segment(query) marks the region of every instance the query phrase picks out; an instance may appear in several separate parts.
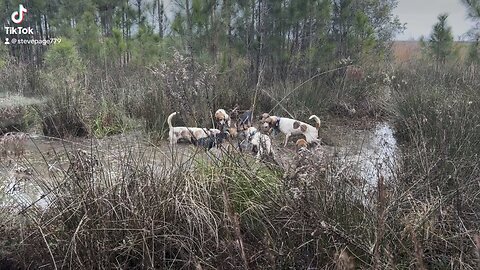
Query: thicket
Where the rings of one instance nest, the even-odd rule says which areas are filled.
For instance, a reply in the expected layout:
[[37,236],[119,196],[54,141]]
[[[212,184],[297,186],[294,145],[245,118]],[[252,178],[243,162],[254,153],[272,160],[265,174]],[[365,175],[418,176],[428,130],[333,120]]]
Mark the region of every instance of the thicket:
[[[346,85],[347,65],[354,65],[357,70],[370,69],[378,72],[377,63],[389,60],[391,38],[403,27],[392,13],[397,1],[308,0],[276,1],[206,1],[190,0],[173,2],[167,9],[162,1],[83,1],[60,2],[39,1],[29,6],[25,24],[34,29],[34,38],[45,39],[55,37],[63,39],[61,43],[50,46],[9,46],[10,65],[3,68],[9,74],[2,79],[2,91],[52,97],[48,110],[41,113],[45,134],[57,136],[94,134],[101,136],[120,132],[133,126],[131,119],[140,119],[148,130],[162,131],[165,127],[164,116],[175,110],[182,110],[181,118],[187,124],[205,125],[210,123],[209,113],[221,107],[229,109],[238,104],[244,109],[249,109],[255,104],[257,112],[271,110],[279,100],[294,89],[299,87],[276,111],[285,115],[285,109],[299,117],[312,111],[316,113],[356,106],[370,100],[372,86],[361,80]],[[14,1],[3,0],[0,11],[6,17],[17,7]],[[16,81],[26,81],[21,85],[10,86]]]

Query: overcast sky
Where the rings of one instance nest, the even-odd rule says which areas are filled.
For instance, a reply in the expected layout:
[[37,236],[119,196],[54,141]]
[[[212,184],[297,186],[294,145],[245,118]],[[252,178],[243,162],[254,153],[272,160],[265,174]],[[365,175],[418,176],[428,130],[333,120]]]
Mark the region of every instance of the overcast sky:
[[438,14],[447,13],[449,14],[447,21],[452,28],[452,30],[455,40],[462,39],[462,36],[472,27],[472,22],[467,17],[467,10],[460,0],[398,0],[398,6],[393,12],[398,15],[402,23],[406,23],[406,29],[403,34],[399,34],[396,39],[401,40],[419,39],[422,35],[426,36],[430,35],[433,26],[437,21]]

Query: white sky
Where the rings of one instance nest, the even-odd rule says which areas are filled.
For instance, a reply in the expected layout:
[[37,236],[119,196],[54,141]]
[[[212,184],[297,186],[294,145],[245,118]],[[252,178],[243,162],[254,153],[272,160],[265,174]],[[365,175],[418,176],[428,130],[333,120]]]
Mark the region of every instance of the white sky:
[[460,0],[398,0],[398,6],[393,12],[399,17],[401,22],[406,24],[406,30],[401,34],[397,35],[396,40],[402,40],[419,39],[422,35],[429,36],[432,30],[433,26],[437,21],[438,15],[442,13],[448,13],[449,15],[447,22],[452,28],[453,35],[456,40],[461,40],[463,35],[469,30],[473,24],[470,19],[467,18],[467,9]]

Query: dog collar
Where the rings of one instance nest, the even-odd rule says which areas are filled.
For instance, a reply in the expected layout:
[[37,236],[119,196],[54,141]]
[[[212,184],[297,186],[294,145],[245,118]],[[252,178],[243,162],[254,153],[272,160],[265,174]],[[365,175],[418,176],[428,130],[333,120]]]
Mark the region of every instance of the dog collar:
[[279,128],[277,127],[279,127],[280,119],[282,118],[278,117],[278,119],[275,124],[275,127]]

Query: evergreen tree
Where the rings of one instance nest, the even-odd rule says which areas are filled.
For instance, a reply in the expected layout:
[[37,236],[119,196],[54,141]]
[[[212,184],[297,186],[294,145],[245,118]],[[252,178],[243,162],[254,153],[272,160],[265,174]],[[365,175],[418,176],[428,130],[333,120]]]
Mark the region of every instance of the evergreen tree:
[[451,27],[447,23],[448,14],[442,14],[438,16],[438,21],[433,27],[433,31],[428,40],[424,44],[428,50],[428,51],[433,57],[436,60],[437,64],[445,64],[447,57],[453,54],[453,37]]
[[[385,55],[394,34],[402,28],[392,11],[398,0],[369,0],[365,1],[335,0],[178,0],[171,11],[175,14],[172,21],[165,21],[165,0],[52,0],[39,0],[27,3],[29,10],[28,21],[39,38],[64,37],[73,40],[84,62],[105,66],[125,66],[135,58],[135,63],[148,63],[159,59],[161,43],[170,42],[180,49],[177,44],[183,44],[183,51],[201,59],[218,65],[222,71],[236,68],[233,63],[241,63],[251,83],[255,85],[261,73],[270,82],[278,80],[302,80],[306,77],[310,77],[320,69],[328,68],[340,58],[361,59],[368,55],[380,56]],[[11,46],[10,50],[20,59],[40,61],[46,47],[38,46],[33,47],[23,46],[19,52],[17,47]],[[0,13],[7,18],[18,4],[17,0],[0,0]],[[7,19],[3,26],[10,26]],[[2,41],[6,34],[0,33]]]
[[85,8],[85,10],[83,14],[79,20],[77,25],[75,29],[76,30],[74,36],[76,43],[83,58],[93,61],[101,59],[100,54],[102,47],[100,30],[96,22],[96,11],[94,5],[90,5]]
[[462,0],[467,8],[469,16],[474,22],[475,26],[470,30],[470,34],[473,40],[471,44],[469,49],[468,60],[471,63],[480,64],[480,0]]

